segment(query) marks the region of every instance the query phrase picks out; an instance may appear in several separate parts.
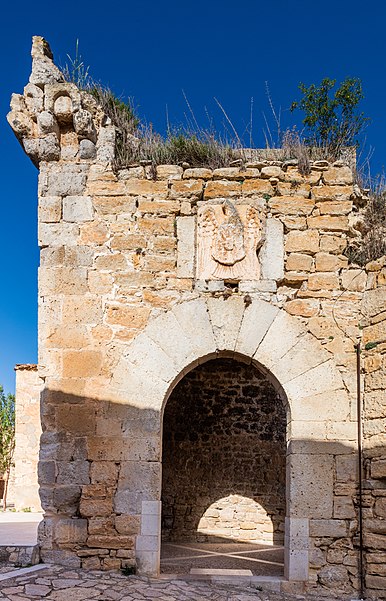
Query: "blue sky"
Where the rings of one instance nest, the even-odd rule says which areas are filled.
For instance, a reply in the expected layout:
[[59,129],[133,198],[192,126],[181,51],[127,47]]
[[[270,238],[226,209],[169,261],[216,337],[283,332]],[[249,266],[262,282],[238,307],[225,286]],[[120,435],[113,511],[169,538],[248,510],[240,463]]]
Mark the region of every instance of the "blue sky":
[[153,0],[107,3],[96,0],[90,1],[58,3],[42,0],[38,3],[20,1],[17,5],[18,17],[13,4],[7,3],[2,9],[0,56],[2,87],[0,98],[0,136],[1,204],[0,270],[2,282],[0,300],[0,382],[8,392],[14,389],[14,364],[37,362],[37,282],[38,250],[36,240],[37,171],[24,154],[5,120],[12,91],[21,93],[30,73],[30,48],[32,35],[43,35],[50,42],[57,64],[65,65],[67,53],[73,56],[77,38],[82,57],[94,78],[107,84],[119,95],[134,98],[139,114],[161,131],[165,130],[167,105],[170,123],[181,123],[187,110],[182,89],[186,94],[198,120],[205,124],[205,106],[221,130],[223,119],[214,101],[214,97],[219,99],[241,135],[249,121],[250,101],[253,96],[253,137],[255,145],[263,146],[264,112],[275,134],[265,88],[268,81],[271,98],[277,109],[281,108],[283,126],[296,124],[295,115],[289,113],[288,107],[298,96],[298,82],[319,83],[324,76],[343,80],[347,75],[362,79],[365,96],[361,109],[372,119],[366,131],[366,146],[363,157],[373,148],[372,171],[374,175],[382,169],[386,159],[386,37],[384,33],[386,5],[382,0],[364,3],[356,0],[314,1],[293,0],[259,1],[198,0],[194,2],[158,1]]

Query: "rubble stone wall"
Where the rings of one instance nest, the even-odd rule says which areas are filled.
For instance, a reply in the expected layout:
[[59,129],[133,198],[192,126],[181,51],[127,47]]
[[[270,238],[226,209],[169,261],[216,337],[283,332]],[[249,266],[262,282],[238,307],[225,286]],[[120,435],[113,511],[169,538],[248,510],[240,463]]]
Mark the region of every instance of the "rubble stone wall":
[[[42,433],[39,470],[40,494],[46,517],[39,532],[43,560],[108,570],[135,563],[140,573],[158,573],[160,548],[162,416],[168,398],[182,377],[200,363],[217,358],[235,358],[252,363],[271,380],[287,404],[287,478],[285,539],[287,580],[346,592],[358,587],[357,509],[357,474],[356,343],[367,330],[361,328],[363,295],[372,282],[363,269],[349,263],[344,254],[349,238],[359,236],[357,207],[367,201],[353,180],[352,168],[341,162],[314,161],[308,173],[300,172],[296,162],[264,158],[264,153],[246,152],[236,165],[212,170],[181,165],[138,164],[114,171],[115,129],[93,98],[62,79],[45,40],[34,38],[32,75],[23,95],[13,95],[8,119],[26,152],[39,167],[39,237],[41,264],[39,271],[39,374],[45,381],[42,397]],[[381,401],[374,398],[374,406],[366,412],[382,413]]]
[[368,286],[363,301],[363,318],[362,363],[364,372],[363,409],[364,482],[363,509],[365,560],[365,581],[367,593],[373,598],[385,598],[386,584],[386,431],[386,302],[386,261],[380,260],[368,265]]
[[237,540],[284,543],[286,436],[286,409],[283,401],[268,380],[253,367],[228,359],[217,359],[199,366],[186,375],[174,389],[166,405],[163,422],[162,535],[165,540],[211,540],[215,537]]

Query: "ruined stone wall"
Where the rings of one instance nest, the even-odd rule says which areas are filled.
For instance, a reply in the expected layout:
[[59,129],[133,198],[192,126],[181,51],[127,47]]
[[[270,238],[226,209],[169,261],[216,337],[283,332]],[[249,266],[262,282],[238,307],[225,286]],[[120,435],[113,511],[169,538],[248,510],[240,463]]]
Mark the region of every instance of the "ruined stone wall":
[[142,573],[156,573],[159,550],[161,481],[162,409],[177,381],[200,362],[237,353],[271,374],[289,404],[287,463],[286,577],[293,581],[309,580],[310,584],[348,591],[358,586],[358,566],[356,495],[356,359],[354,345],[361,337],[361,302],[368,281],[365,271],[349,264],[343,253],[351,236],[358,236],[356,204],[365,202],[348,165],[315,160],[307,174],[300,173],[296,161],[265,160],[253,152],[236,166],[212,170],[186,166],[137,164],[117,172],[112,169],[116,129],[90,96],[62,80],[44,40],[34,39],[32,75],[23,95],[13,95],[9,121],[30,158],[39,166],[39,243],[42,249],[39,276],[39,374],[45,382],[42,404],[42,433],[39,477],[42,503],[46,516],[40,532],[43,560],[92,567],[115,568],[135,562]]
[[363,407],[364,463],[364,486],[363,503],[365,559],[365,581],[367,593],[373,598],[385,598],[386,584],[386,437],[386,316],[386,261],[382,259],[368,265],[368,286],[363,301],[363,319],[362,362],[364,374]]
[[184,377],[171,394],[164,413],[162,462],[163,466],[162,519],[163,537],[167,540],[211,540],[214,536],[237,540],[284,543],[286,436],[286,416],[284,402],[267,379],[254,368],[231,360],[217,359],[196,368]]
[[16,510],[29,509],[33,511],[41,511],[41,505],[38,490],[38,461],[41,430],[40,415],[40,395],[43,383],[38,373],[37,365],[16,365],[15,421],[15,449],[13,459],[14,466],[12,470],[11,484],[8,493],[8,504],[13,503]]

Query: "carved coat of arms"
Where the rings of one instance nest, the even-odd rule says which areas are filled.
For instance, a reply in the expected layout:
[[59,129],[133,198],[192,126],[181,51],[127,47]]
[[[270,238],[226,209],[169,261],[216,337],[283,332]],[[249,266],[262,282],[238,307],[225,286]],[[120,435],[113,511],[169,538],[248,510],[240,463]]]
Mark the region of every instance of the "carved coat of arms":
[[257,252],[264,240],[261,222],[258,211],[254,206],[242,204],[236,205],[227,199],[215,204],[201,206],[198,213],[198,241],[197,278],[206,280],[213,279],[222,279],[231,281],[248,280],[258,280],[260,276],[260,269]]

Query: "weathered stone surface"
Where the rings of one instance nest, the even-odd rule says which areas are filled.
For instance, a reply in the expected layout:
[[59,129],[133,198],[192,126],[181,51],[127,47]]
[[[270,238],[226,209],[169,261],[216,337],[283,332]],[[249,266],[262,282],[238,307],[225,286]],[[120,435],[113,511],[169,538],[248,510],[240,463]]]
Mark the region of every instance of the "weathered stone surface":
[[307,216],[311,214],[315,204],[313,200],[298,196],[279,196],[271,198],[268,202],[268,204],[273,214],[279,214],[294,215]]
[[63,219],[64,221],[76,223],[88,221],[92,221],[94,216],[94,210],[91,197],[85,196],[66,196],[63,200]]
[[314,300],[296,299],[298,300],[289,301],[285,306],[285,310],[292,315],[296,315],[304,317],[311,317],[317,315],[319,311],[319,302]]
[[285,247],[286,252],[303,252],[316,253],[319,249],[319,235],[318,231],[314,230],[308,231],[291,231],[287,236]]
[[327,185],[340,185],[344,186],[352,184],[353,180],[352,168],[345,166],[341,167],[331,167],[323,172],[323,179]]

